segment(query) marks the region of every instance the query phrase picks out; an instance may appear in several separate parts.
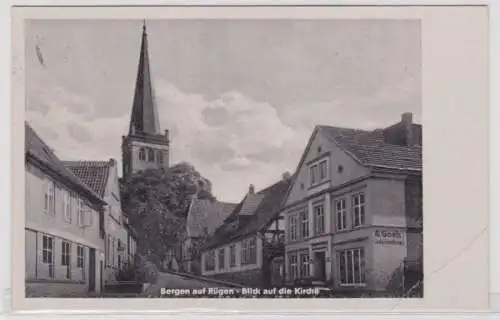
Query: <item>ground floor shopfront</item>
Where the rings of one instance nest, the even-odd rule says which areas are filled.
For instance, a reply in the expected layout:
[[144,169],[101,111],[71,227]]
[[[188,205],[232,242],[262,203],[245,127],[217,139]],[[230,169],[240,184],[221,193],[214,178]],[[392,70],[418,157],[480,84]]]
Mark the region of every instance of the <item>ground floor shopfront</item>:
[[421,232],[413,231],[400,227],[384,227],[370,226],[333,234],[326,235],[287,245],[286,250],[286,283],[291,284],[303,281],[312,281],[337,289],[359,289],[371,291],[385,291],[397,272],[403,265],[404,261],[417,259],[420,255],[421,245]]

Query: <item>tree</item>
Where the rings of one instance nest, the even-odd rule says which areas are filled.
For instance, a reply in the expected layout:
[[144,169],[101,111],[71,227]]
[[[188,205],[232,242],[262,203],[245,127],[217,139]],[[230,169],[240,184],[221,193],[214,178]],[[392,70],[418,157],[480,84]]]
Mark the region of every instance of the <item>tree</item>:
[[211,184],[209,180],[201,176],[192,165],[184,162],[173,166],[166,170],[160,169],[152,169],[139,172],[134,174],[126,181],[121,181],[122,203],[124,210],[128,215],[130,223],[137,231],[138,235],[139,250],[144,253],[154,254],[159,257],[160,261],[164,261],[166,252],[177,249],[185,237],[185,227],[187,211],[190,202],[195,193],[199,198],[215,200],[211,192]]

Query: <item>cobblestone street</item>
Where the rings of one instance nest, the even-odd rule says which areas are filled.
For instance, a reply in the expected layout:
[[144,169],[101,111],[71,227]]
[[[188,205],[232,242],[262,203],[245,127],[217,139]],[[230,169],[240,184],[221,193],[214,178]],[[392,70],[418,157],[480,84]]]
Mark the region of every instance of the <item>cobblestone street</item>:
[[157,297],[161,296],[160,292],[161,288],[170,289],[190,289],[213,288],[223,288],[227,286],[216,283],[208,282],[175,274],[161,272],[158,276],[157,282],[149,287],[146,292],[148,296]]

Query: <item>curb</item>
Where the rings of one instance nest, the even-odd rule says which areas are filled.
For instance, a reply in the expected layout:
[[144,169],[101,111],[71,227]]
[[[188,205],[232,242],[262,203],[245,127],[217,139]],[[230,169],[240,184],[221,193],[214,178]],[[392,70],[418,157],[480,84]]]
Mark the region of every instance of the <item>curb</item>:
[[200,276],[184,273],[182,273],[174,271],[163,271],[164,273],[168,273],[180,276],[187,278],[194,279],[206,282],[212,282],[218,284],[225,285],[231,287],[243,288],[246,287],[240,284],[230,282],[222,280],[215,279],[207,277]]

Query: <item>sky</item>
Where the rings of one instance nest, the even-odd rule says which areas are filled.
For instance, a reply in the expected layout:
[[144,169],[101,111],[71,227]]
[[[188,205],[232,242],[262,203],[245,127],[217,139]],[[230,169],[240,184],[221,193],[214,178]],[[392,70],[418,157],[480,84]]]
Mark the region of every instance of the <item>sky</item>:
[[[189,20],[147,20],[150,63],[162,130],[169,129],[171,141],[171,163],[188,162],[212,182],[214,195],[221,201],[239,202],[252,183],[258,191],[278,181],[284,172],[295,170],[315,125],[328,125],[366,129],[380,128],[399,122],[402,112],[413,112],[415,122],[421,122],[421,33],[419,20]],[[29,20],[26,26],[26,119],[62,160],[107,160],[114,157],[121,164],[121,142],[128,129],[139,55],[142,20]]]

